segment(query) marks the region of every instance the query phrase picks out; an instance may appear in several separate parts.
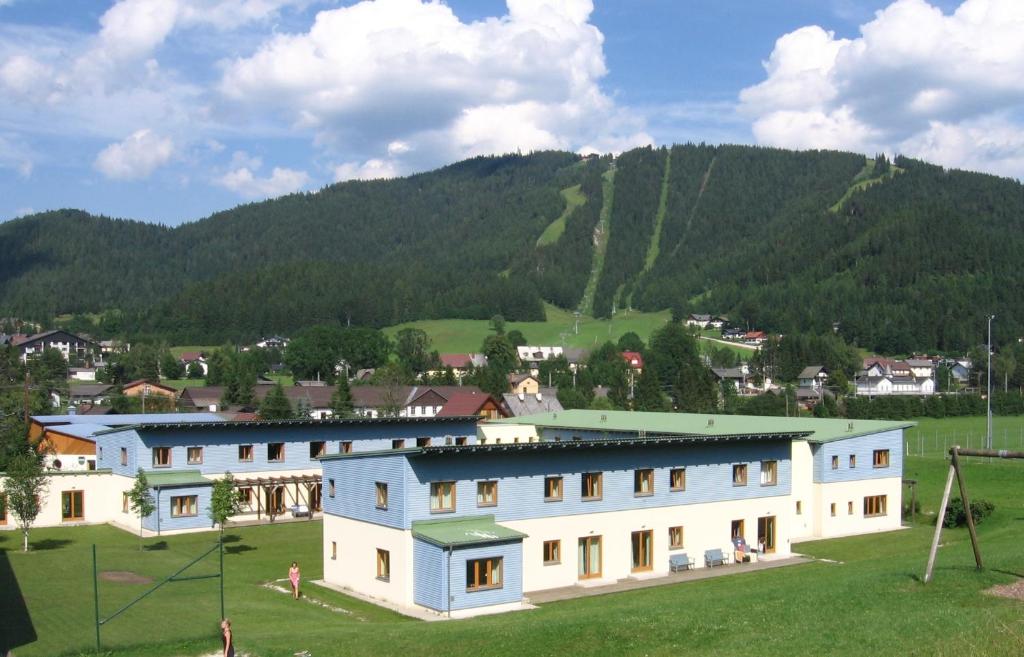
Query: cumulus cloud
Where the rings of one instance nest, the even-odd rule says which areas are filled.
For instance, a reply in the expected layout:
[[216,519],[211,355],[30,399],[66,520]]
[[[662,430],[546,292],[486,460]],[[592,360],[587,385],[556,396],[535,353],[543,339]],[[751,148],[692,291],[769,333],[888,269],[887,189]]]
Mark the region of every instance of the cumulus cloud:
[[396,162],[392,160],[371,159],[362,163],[356,162],[348,162],[335,166],[333,170],[335,183],[355,179],[360,180],[385,179],[397,177],[399,173],[399,168]]
[[121,142],[110,144],[99,153],[94,162],[95,168],[108,178],[119,180],[133,180],[147,178],[158,168],[170,160],[174,152],[173,141],[169,138],[160,136],[148,129],[143,129],[135,132]]
[[779,38],[765,66],[766,80],[740,92],[741,111],[752,120],[753,135],[761,143],[798,148],[817,147],[850,149],[865,152],[902,152],[948,166],[977,169],[1018,177],[1024,176],[1024,144],[1020,116],[1024,100],[1024,2],[1017,0],[965,0],[951,15],[923,0],[896,0],[861,27],[859,38],[842,39],[818,26],[803,27]]
[[465,24],[444,4],[419,0],[377,0],[320,12],[307,33],[275,35],[250,56],[227,61],[220,87],[225,97],[255,112],[270,107],[294,126],[315,131],[317,143],[329,151],[362,153],[369,157],[337,166],[335,175],[358,177],[401,170],[430,158],[431,164],[477,154],[553,148],[576,149],[605,137],[632,145],[651,142],[638,118],[624,115],[602,91],[598,82],[606,74],[601,33],[588,21],[593,8],[591,0],[508,0],[508,15]]
[[[243,166],[231,170],[217,180],[218,184],[246,198],[252,199],[271,198],[297,191],[308,185],[310,179],[307,172],[285,168],[274,167],[269,177],[259,177],[254,170],[248,166]],[[258,160],[253,163],[258,170],[260,164]]]

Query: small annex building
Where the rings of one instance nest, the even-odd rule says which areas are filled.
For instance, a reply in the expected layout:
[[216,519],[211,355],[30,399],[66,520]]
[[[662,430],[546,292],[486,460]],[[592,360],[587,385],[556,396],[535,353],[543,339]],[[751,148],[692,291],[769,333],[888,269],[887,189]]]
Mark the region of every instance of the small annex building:
[[688,555],[702,568],[705,550],[731,551],[733,539],[742,538],[766,559],[789,556],[793,542],[805,539],[889,531],[901,527],[902,441],[907,422],[571,410],[481,423],[476,444],[428,446],[323,456],[323,477],[335,483],[324,501],[324,575],[326,582],[384,602],[454,617],[519,609],[532,591],[569,586],[598,586],[624,579],[667,575],[673,555]]

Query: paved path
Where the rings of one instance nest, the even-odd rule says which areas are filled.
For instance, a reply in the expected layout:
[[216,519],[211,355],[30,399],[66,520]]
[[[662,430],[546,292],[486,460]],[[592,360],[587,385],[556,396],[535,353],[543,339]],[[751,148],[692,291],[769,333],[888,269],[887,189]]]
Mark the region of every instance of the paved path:
[[530,604],[540,604],[583,597],[640,589],[743,573],[809,563],[815,561],[810,558],[797,555],[791,557],[759,561],[755,563],[735,564],[712,568],[698,568],[693,570],[670,573],[664,576],[645,579],[634,579],[626,578],[604,586],[590,587],[572,586],[532,592],[526,596]]

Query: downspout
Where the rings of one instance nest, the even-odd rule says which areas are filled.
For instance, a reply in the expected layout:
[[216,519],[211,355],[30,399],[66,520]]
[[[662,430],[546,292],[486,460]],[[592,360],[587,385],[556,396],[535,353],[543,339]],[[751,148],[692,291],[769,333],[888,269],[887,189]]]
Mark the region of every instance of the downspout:
[[160,536],[160,509],[161,487],[156,485],[155,489],[157,492],[156,498],[157,528],[157,536]]
[[447,601],[447,614],[448,618],[451,618],[451,595],[450,590],[451,578],[452,576],[450,567],[451,563],[452,550],[451,546],[446,547],[447,557],[446,592],[445,590]]

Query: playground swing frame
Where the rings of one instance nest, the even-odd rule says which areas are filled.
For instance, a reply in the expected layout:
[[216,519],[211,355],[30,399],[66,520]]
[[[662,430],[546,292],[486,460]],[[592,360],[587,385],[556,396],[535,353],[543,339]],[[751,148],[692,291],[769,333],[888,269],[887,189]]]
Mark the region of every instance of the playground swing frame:
[[980,449],[962,449],[958,446],[954,446],[949,450],[950,460],[950,466],[936,522],[936,527],[923,580],[925,584],[931,581],[947,508],[955,474],[965,512],[967,524],[977,569],[981,570],[984,568],[976,529],[970,505],[970,501],[966,482],[960,464],[960,456],[966,456],[1009,459],[1024,459],[1024,452],[1019,451]]

